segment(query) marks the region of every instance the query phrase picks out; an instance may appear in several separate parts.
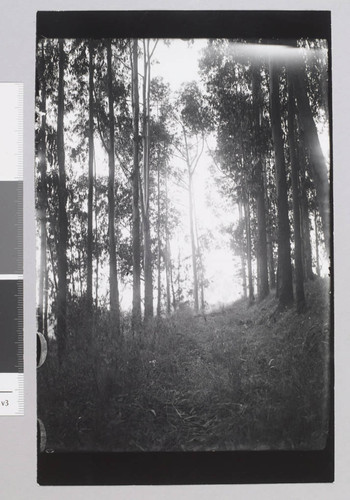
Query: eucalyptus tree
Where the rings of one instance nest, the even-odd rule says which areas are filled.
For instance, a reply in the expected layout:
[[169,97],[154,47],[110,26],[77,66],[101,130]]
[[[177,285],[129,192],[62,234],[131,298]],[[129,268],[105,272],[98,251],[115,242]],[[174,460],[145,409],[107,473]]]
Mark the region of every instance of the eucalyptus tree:
[[47,149],[46,144],[47,140],[46,109],[47,92],[46,87],[47,86],[46,79],[48,77],[46,67],[46,58],[45,49],[46,51],[44,39],[38,45],[37,68],[37,96],[38,102],[37,121],[38,125],[36,143],[37,147],[38,167],[37,198],[38,218],[40,226],[40,258],[39,281],[38,306],[38,331],[47,336],[47,301],[44,306],[44,298],[45,283],[47,275],[47,230],[46,226],[47,208]]
[[132,90],[133,129],[133,159],[132,182],[132,212],[133,216],[132,231],[132,245],[133,267],[133,289],[132,316],[133,328],[138,329],[141,323],[141,253],[140,230],[139,186],[140,169],[139,158],[139,91],[138,68],[138,39],[133,39],[130,43],[130,58],[131,68]]
[[[127,40],[121,39],[114,41],[108,39],[99,45],[95,62],[96,66],[96,79],[94,83],[95,91],[95,103],[97,127],[102,144],[108,155],[108,232],[109,282],[110,308],[113,327],[116,333],[120,333],[120,312],[117,261],[118,256],[116,234],[119,208],[116,202],[117,191],[122,181],[123,174],[129,179],[131,173],[130,166],[132,155],[132,145],[130,138],[132,127],[128,100],[130,88],[129,45]],[[116,177],[117,165],[119,175]]]
[[[307,91],[310,79],[304,61],[300,56],[299,63],[300,71],[294,71],[292,76],[297,105],[299,122],[303,132],[310,171],[316,190],[316,197],[321,219],[327,248],[329,247],[330,229],[330,191],[327,164],[323,153],[315,120],[315,118]],[[327,59],[324,59],[319,70],[319,74],[323,81],[323,85],[327,85],[328,79],[328,68]],[[321,89],[319,92],[321,95],[320,100],[325,109],[325,120],[328,121],[328,93]],[[318,95],[313,85],[314,90],[313,95]]]
[[65,351],[67,332],[67,251],[68,229],[68,224],[66,208],[67,200],[65,158],[64,133],[64,84],[65,62],[66,57],[64,49],[64,43],[63,39],[59,39],[59,64],[58,87],[57,127],[57,155],[59,171],[58,196],[59,210],[59,244],[57,250],[58,264],[58,283],[57,306],[57,327],[58,349],[59,360],[62,363]]
[[194,308],[197,314],[199,310],[199,295],[198,264],[197,260],[199,250],[195,232],[196,230],[196,218],[194,202],[194,175],[205,147],[205,134],[210,129],[211,123],[211,118],[202,93],[196,82],[191,82],[183,85],[181,90],[178,95],[176,105],[178,112],[176,119],[180,129],[179,135],[178,139],[174,142],[174,146],[180,159],[185,162],[187,175],[187,182],[184,187],[188,190],[189,210],[189,219],[191,246],[193,279],[193,288]]
[[288,129],[289,151],[291,170],[293,209],[294,235],[294,251],[295,271],[296,299],[297,311],[301,312],[305,309],[304,276],[302,258],[301,222],[300,213],[299,190],[299,171],[297,153],[295,122],[295,112],[296,114],[295,100],[293,84],[290,77],[290,73],[294,70],[290,68],[288,70]]
[[[150,146],[150,160],[151,174],[153,171],[153,182],[156,186],[153,196],[153,205],[156,205],[154,225],[156,226],[157,268],[157,316],[160,316],[162,308],[162,262],[163,260],[166,277],[166,292],[167,312],[170,313],[170,289],[171,259],[170,244],[171,218],[169,214],[169,206],[170,202],[167,191],[168,179],[171,175],[170,159],[172,150],[172,137],[171,128],[173,124],[172,117],[172,109],[170,103],[170,87],[164,83],[161,78],[153,78],[150,84],[150,122],[149,126],[152,139]],[[172,214],[174,214],[174,207],[172,206]]]
[[150,188],[150,161],[151,144],[152,138],[150,134],[150,118],[151,96],[151,64],[153,55],[157,46],[158,40],[153,42],[149,39],[142,39],[143,66],[142,85],[142,130],[143,152],[143,162],[141,190],[141,208],[143,232],[144,262],[144,319],[146,321],[153,316],[153,275],[152,256],[151,239],[150,216],[150,197],[151,193]]
[[108,99],[109,135],[108,159],[109,169],[108,185],[109,223],[108,236],[109,234],[109,268],[110,290],[110,301],[111,319],[117,334],[120,334],[120,319],[119,296],[116,256],[115,221],[115,140],[114,136],[115,130],[114,101],[112,67],[112,46],[111,39],[106,40],[107,52],[107,77]]
[[270,59],[270,105],[271,123],[275,160],[277,194],[278,222],[278,263],[277,296],[281,307],[290,305],[293,301],[293,289],[292,272],[290,248],[290,231],[288,211],[288,200],[286,170],[282,129],[281,122],[281,112],[279,92],[279,80],[280,70],[279,63]]
[[[252,76],[249,64],[237,51],[235,43],[226,40],[209,41],[209,44],[200,63],[203,78],[206,84],[210,105],[216,117],[217,155],[217,162],[235,189],[235,196],[244,213],[246,248],[242,255],[246,254],[247,259],[249,303],[254,302],[253,272],[252,268],[253,246],[251,226],[252,210],[252,199],[259,198],[258,208],[262,227],[265,214],[261,212],[265,205],[262,180],[262,147],[263,137],[257,141],[256,135],[262,133],[261,118],[262,114],[260,93],[257,87],[259,83],[259,76],[255,72]],[[264,283],[264,293],[260,294],[261,299],[266,292],[266,272],[264,279],[258,279],[259,284]],[[264,243],[258,247],[266,250],[266,234]],[[262,270],[266,268],[266,264],[257,267]],[[254,100],[252,93],[252,83],[254,83]],[[228,195],[232,197],[232,190],[228,190]]]
[[267,245],[266,214],[265,194],[263,172],[264,155],[266,148],[266,133],[264,133],[262,123],[262,112],[261,85],[262,81],[261,76],[261,68],[259,63],[253,60],[251,69],[252,75],[252,90],[253,122],[255,153],[256,161],[253,172],[254,179],[254,188],[256,200],[258,233],[257,244],[258,294],[260,300],[264,299],[269,293],[268,270]]
[[94,90],[94,42],[90,39],[88,43],[89,63],[89,128],[88,135],[89,147],[88,186],[88,220],[87,243],[87,300],[89,309],[91,312],[93,301],[93,239],[93,222],[94,172],[93,164],[94,160],[94,96],[93,98]]

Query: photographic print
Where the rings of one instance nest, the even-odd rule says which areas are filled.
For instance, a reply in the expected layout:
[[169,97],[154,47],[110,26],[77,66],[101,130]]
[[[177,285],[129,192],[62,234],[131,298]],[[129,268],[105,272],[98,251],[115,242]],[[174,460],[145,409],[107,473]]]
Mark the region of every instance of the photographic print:
[[[38,475],[40,484],[131,484],[205,482],[332,481],[333,395],[331,161],[331,128],[330,19],[328,13],[231,12],[38,13],[36,56],[37,321],[40,343],[46,354],[37,375],[38,441]],[[119,463],[117,470],[97,479],[93,472],[110,466],[105,463]],[[68,478],[61,471],[65,460],[73,466]]]

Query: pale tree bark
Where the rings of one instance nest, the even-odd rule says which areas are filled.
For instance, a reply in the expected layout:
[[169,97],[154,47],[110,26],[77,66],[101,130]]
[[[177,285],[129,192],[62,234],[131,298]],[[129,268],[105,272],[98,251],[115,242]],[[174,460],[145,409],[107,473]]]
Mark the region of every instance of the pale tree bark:
[[319,238],[318,223],[317,212],[315,209],[314,213],[314,217],[315,235],[315,244],[316,264],[316,272],[317,276],[320,276],[320,267],[319,248]]
[[150,187],[149,183],[150,177],[150,130],[149,126],[150,104],[150,74],[152,53],[150,51],[150,40],[143,40],[144,64],[143,87],[143,185],[143,208],[142,212],[143,218],[144,246],[144,280],[145,286],[144,299],[145,303],[144,316],[145,322],[153,316],[153,283],[152,260],[151,237],[150,231],[149,210]]
[[[271,233],[271,229],[267,223],[266,236],[266,242],[267,248],[268,262],[269,284],[271,289],[275,289],[276,285],[275,268],[273,252],[273,243]],[[266,167],[263,171],[264,189],[265,195],[265,199],[267,203],[267,214],[271,213],[271,203],[269,199],[267,188],[267,180]]]
[[157,178],[157,317],[159,318],[161,315],[161,246],[160,223],[160,167],[159,163],[158,161]]
[[303,145],[303,133],[299,128],[299,142],[298,155],[300,176],[300,199],[301,221],[302,243],[303,266],[304,272],[304,280],[312,280],[314,276],[312,265],[312,251],[310,231],[309,203],[308,200],[308,189],[306,185],[306,164],[305,149]]
[[[247,285],[246,266],[246,262],[245,249],[243,243],[240,249],[241,267],[242,286],[244,299],[245,298],[247,298]],[[238,203],[239,218],[240,226],[243,222],[242,205],[242,204],[241,200]]]
[[247,257],[248,279],[248,296],[250,306],[254,301],[254,289],[253,285],[252,262],[252,257],[251,236],[250,215],[249,198],[249,194],[247,194],[243,202],[245,218],[246,239],[247,245]]
[[197,254],[196,247],[194,230],[193,209],[193,203],[192,180],[192,176],[190,172],[190,168],[188,165],[188,182],[189,204],[189,217],[190,227],[191,249],[192,258],[193,280],[193,288],[194,308],[196,314],[199,310],[198,285],[198,279],[197,260],[196,256]]
[[40,86],[41,91],[39,108],[41,121],[40,128],[38,132],[38,169],[40,176],[40,182],[38,185],[38,217],[40,225],[40,261],[39,284],[38,309],[38,331],[47,337],[47,302],[45,299],[45,290],[47,287],[47,238],[46,219],[47,211],[47,200],[46,175],[47,171],[46,152],[46,84],[44,76],[45,64],[44,43],[42,40],[41,45],[41,56],[39,60]]
[[132,214],[133,219],[132,228],[132,243],[133,265],[133,291],[132,316],[133,330],[139,330],[141,323],[141,287],[140,283],[141,271],[141,254],[140,231],[139,187],[140,170],[139,159],[139,105],[138,60],[138,39],[132,40],[132,55],[131,59],[132,67],[132,94],[133,116],[133,161],[132,184]]
[[[173,288],[172,275],[171,262],[170,241],[168,223],[168,186],[167,173],[165,173],[165,236],[166,240],[165,255],[165,261],[166,283],[166,289],[167,311],[168,316],[171,312],[171,285]],[[175,299],[173,306],[175,310]],[[176,295],[173,295],[174,300]]]
[[89,129],[88,133],[89,151],[88,183],[88,223],[87,246],[87,300],[89,311],[91,314],[93,301],[92,291],[93,285],[93,278],[92,280],[93,272],[92,266],[93,256],[93,189],[94,173],[93,169],[94,151],[94,122],[93,124],[94,117],[93,108],[94,104],[93,99],[94,86],[93,77],[93,44],[92,40],[89,40],[88,48],[89,54]]
[[57,247],[58,284],[57,305],[57,330],[58,352],[59,362],[62,363],[64,356],[66,347],[67,329],[67,248],[68,232],[67,228],[68,224],[66,208],[67,198],[65,161],[64,138],[64,69],[65,63],[64,42],[62,38],[59,41],[59,71],[58,94],[57,133],[57,150],[59,173],[58,200],[59,200],[59,239]]
[[109,162],[108,193],[108,222],[109,244],[109,269],[110,291],[110,307],[112,327],[116,334],[120,335],[120,320],[119,297],[119,293],[117,276],[116,255],[115,224],[115,154],[114,150],[115,146],[114,135],[114,119],[113,96],[112,71],[112,55],[111,40],[107,40],[107,69],[108,91],[109,123],[109,148],[108,152]]

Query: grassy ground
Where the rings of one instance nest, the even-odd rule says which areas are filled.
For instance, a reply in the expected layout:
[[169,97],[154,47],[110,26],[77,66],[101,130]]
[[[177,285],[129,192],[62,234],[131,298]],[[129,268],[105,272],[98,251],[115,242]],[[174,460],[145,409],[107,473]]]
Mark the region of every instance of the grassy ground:
[[38,373],[38,414],[45,424],[48,436],[47,447],[60,450],[119,451],[188,451],[256,449],[320,449],[326,445],[329,409],[329,302],[327,295],[329,284],[322,280],[316,280],[307,287],[308,310],[299,316],[293,308],[281,313],[276,312],[277,304],[273,296],[247,309],[246,301],[238,301],[228,308],[208,315],[195,317],[190,312],[178,314],[166,319],[154,320],[139,338],[133,337],[125,322],[122,342],[106,338],[109,323],[102,316],[98,321],[92,346],[86,346],[84,317],[80,314],[80,325],[75,321],[66,362],[59,372],[55,358],[53,345],[49,346],[51,355]]

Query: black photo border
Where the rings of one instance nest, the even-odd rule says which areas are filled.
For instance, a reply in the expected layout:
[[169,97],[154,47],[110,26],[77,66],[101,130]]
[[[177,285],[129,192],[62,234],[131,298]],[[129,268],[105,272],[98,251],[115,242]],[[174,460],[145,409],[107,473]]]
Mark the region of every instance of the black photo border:
[[242,38],[274,40],[285,40],[299,38],[320,38],[328,40],[329,52],[329,96],[331,151],[331,179],[330,200],[332,237],[330,242],[331,262],[331,309],[330,424],[327,445],[323,450],[307,451],[256,451],[208,452],[170,452],[110,453],[96,452],[88,453],[38,452],[37,480],[40,485],[158,485],[203,484],[322,483],[334,481],[334,291],[333,268],[333,190],[332,115],[331,42],[331,15],[329,11],[245,11],[239,10],[187,11],[183,10],[145,11],[41,11],[37,13],[37,40],[44,38]]

